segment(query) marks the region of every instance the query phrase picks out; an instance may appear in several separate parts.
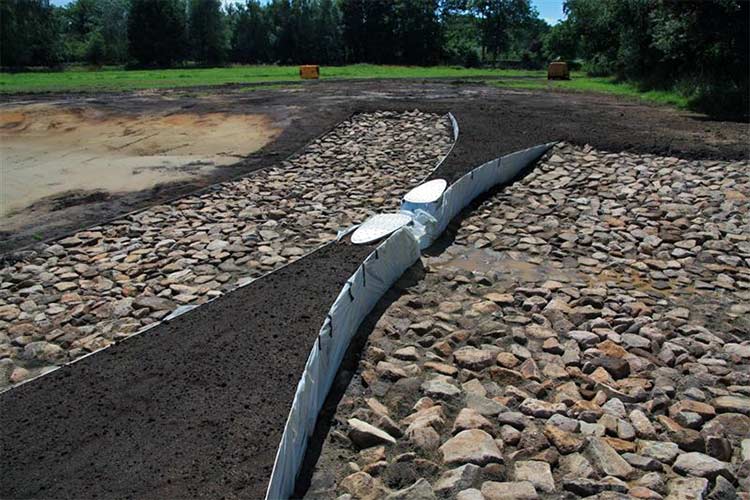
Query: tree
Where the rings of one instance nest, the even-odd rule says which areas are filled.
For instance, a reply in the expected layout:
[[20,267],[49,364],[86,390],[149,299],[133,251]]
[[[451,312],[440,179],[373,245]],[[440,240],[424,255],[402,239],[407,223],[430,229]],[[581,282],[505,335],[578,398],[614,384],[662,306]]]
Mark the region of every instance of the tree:
[[399,62],[414,65],[426,65],[435,64],[442,57],[443,39],[443,32],[438,15],[438,0],[398,0],[393,14],[395,19],[395,32],[399,47]]
[[61,27],[60,20],[54,8],[50,4],[49,0],[1,0],[0,5],[0,65],[7,67],[19,67],[35,65],[41,65],[50,66],[58,63],[62,60]]
[[272,61],[270,41],[270,27],[263,9],[257,0],[248,0],[245,5],[229,11],[229,17],[234,19],[231,38],[231,52],[232,60],[245,63],[259,63]]
[[107,62],[114,63],[122,63],[127,62],[128,54],[128,14],[130,6],[130,0],[98,0],[99,8],[101,15],[101,21],[99,31],[104,41],[105,58]]
[[365,13],[367,0],[340,0],[340,8],[342,16],[342,37],[344,41],[345,51],[345,55],[347,62],[361,62],[366,60],[365,26]]
[[198,61],[205,64],[214,65],[225,62],[227,53],[227,42],[223,16],[221,10],[221,2],[217,0],[191,0],[189,20],[189,38],[193,57]]
[[106,55],[105,42],[103,37],[99,31],[95,31],[88,39],[86,51],[86,60],[90,63],[98,66],[104,64]]
[[186,53],[186,35],[185,6],[181,0],[132,0],[128,21],[129,54],[141,65],[151,65],[168,66],[177,61],[182,60]]
[[563,20],[551,28],[547,34],[543,37],[543,50],[547,59],[552,60],[558,59],[566,61],[572,61],[577,58],[578,48],[578,37],[570,20]]
[[340,64],[344,59],[343,41],[341,31],[341,14],[336,4],[333,0],[320,0],[317,7],[314,22],[314,34],[317,41],[317,62],[324,64]]
[[123,63],[127,61],[128,51],[127,24],[127,18],[129,7],[129,0],[77,0],[62,9],[62,16],[64,20],[63,39],[66,60],[71,61],[91,60],[96,59],[96,64],[109,63]]
[[472,10],[479,20],[481,32],[481,42],[483,55],[487,52],[493,55],[493,60],[497,59],[497,55],[507,50],[511,37],[511,31],[512,27],[524,22],[531,17],[532,13],[528,0],[474,0],[471,4]]

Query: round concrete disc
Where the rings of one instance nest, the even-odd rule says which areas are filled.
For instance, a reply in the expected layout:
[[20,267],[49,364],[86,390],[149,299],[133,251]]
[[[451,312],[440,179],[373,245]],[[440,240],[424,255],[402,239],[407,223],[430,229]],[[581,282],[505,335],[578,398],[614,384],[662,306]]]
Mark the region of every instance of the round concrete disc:
[[440,198],[447,187],[447,181],[443,179],[435,179],[422,184],[409,191],[404,197],[404,201],[410,203],[431,203],[436,201]]
[[405,214],[377,214],[366,221],[355,230],[351,238],[352,243],[357,244],[363,244],[372,242],[380,239],[394,232],[411,221],[411,217]]

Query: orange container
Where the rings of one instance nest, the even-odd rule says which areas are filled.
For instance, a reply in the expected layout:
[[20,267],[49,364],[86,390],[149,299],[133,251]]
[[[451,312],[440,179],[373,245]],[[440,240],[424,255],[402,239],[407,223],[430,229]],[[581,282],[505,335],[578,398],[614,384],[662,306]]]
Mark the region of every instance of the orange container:
[[300,77],[303,79],[319,79],[319,65],[300,65]]
[[548,80],[557,79],[569,80],[570,78],[569,70],[568,66],[566,62],[551,62],[548,67]]

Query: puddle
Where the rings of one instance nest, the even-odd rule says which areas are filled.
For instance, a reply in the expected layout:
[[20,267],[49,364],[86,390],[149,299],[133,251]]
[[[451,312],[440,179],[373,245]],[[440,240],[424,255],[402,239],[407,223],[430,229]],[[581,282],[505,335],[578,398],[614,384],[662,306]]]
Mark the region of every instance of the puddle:
[[59,107],[48,104],[0,107],[0,159],[2,171],[0,186],[0,216],[4,216],[61,193],[103,191],[117,193],[153,188],[157,184],[184,180],[206,174],[216,167],[232,164],[267,144],[280,133],[265,115],[241,115],[222,113],[184,113],[127,115],[107,113],[91,107]]

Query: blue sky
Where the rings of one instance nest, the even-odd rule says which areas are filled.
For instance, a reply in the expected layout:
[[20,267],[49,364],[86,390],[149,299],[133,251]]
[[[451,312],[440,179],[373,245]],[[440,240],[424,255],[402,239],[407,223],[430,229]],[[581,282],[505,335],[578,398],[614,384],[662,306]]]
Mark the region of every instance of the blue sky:
[[[545,20],[550,24],[556,24],[560,19],[564,18],[562,6],[564,0],[531,0],[532,5],[534,5],[538,11],[541,18]],[[73,0],[52,0],[53,5],[65,5],[71,2]],[[230,3],[238,0],[221,0],[225,3]]]
[[557,22],[565,17],[563,13],[563,0],[532,0],[532,4],[535,6],[539,13],[540,17],[552,25],[556,24]]

